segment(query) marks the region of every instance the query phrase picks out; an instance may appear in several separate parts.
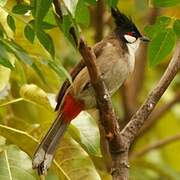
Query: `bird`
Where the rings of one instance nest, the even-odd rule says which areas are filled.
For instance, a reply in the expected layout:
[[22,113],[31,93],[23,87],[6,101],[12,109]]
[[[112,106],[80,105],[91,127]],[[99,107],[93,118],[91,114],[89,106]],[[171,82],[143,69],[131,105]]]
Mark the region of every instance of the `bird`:
[[[57,97],[57,104],[55,109],[57,113],[56,119],[43,139],[35,152],[32,162],[33,168],[37,168],[40,174],[46,174],[51,164],[54,157],[55,152],[60,141],[67,129],[70,123],[74,118],[78,116],[81,111],[87,110],[93,108],[97,106],[94,90],[92,86],[87,68],[83,60],[81,60],[73,69],[70,74],[72,78],[72,84],[66,79],[64,83],[61,88]],[[100,73],[111,96],[118,90],[123,83],[129,76],[133,72],[135,64],[135,53],[138,48],[141,40],[147,42],[150,40],[146,37],[141,35],[141,34],[134,23],[131,18],[127,17],[124,13],[120,12],[118,8],[111,8],[111,13],[115,23],[115,27],[113,31],[106,37],[102,40],[94,45],[93,48],[96,58],[96,63],[100,71]]]

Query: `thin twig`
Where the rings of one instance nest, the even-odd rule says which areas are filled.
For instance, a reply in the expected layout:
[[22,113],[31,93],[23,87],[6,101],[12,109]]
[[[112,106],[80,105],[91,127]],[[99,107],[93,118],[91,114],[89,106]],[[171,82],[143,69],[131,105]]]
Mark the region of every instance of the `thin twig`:
[[146,100],[139,109],[133,116],[130,121],[121,132],[121,134],[128,142],[129,146],[137,135],[140,129],[143,125],[152,111],[155,107],[159,100],[170,84],[178,72],[180,68],[180,41],[179,39],[176,50],[165,72],[159,82],[156,86],[150,93],[147,99]]
[[179,102],[180,102],[180,92],[178,91],[175,95],[175,96],[171,101],[166,103],[167,104],[162,105],[153,111],[151,115],[149,117],[146,122],[143,126],[138,135],[138,137],[141,137],[142,135],[150,130],[151,130],[151,129],[156,123],[158,119],[159,119],[175,105]]
[[105,8],[104,4],[104,0],[98,0],[97,3],[97,5],[95,9],[94,18],[94,23],[95,33],[95,37],[94,35],[95,42],[100,42],[98,41],[102,40],[103,36],[104,24],[104,12]]
[[[79,51],[87,67],[91,81],[93,87],[95,91],[97,104],[98,107],[100,112],[100,122],[104,128],[105,134],[106,137],[109,143],[110,150],[112,157],[113,160],[116,159],[116,153],[117,149],[121,149],[120,144],[121,146],[121,142],[119,134],[120,134],[119,129],[119,125],[112,105],[110,96],[108,91],[102,78],[99,70],[97,66],[96,65],[96,57],[92,48],[88,47],[82,39],[80,39],[79,47]],[[120,162],[117,164],[118,163],[113,163],[113,174],[115,174],[114,172],[119,168],[119,164],[121,167],[121,163],[124,167],[124,164]],[[122,174],[118,176],[123,176],[123,174]],[[58,10],[56,13],[58,14]],[[56,4],[53,5],[56,6]]]
[[102,78],[101,77],[100,72],[96,64],[96,57],[92,49],[86,45],[84,41],[80,39],[79,51],[81,54],[87,67],[90,77],[92,85],[95,91],[97,103],[100,113],[100,121],[104,128],[106,136],[108,140],[111,155],[113,164],[112,170],[112,174],[113,180],[128,180],[128,156],[129,148],[132,142],[137,135],[139,130],[142,126],[167,88],[173,79],[180,68],[180,42],[179,42],[175,53],[168,67],[163,76],[157,85],[152,91],[145,102],[137,112],[131,119],[129,123],[125,126],[121,132],[119,130],[118,122],[114,112],[109,94]]
[[175,52],[165,72],[160,80],[156,86],[151,92],[145,101],[139,109],[133,116],[129,122],[122,130],[120,134],[120,138],[119,139],[121,140],[120,145],[121,149],[116,149],[120,151],[117,153],[114,159],[115,165],[116,163],[115,167],[119,167],[120,168],[116,170],[115,176],[113,173],[113,179],[127,180],[128,178],[128,158],[129,148],[136,136],[138,135],[139,131],[158,102],[163,94],[166,90],[178,72],[180,68],[180,41],[179,41]]
[[130,158],[132,159],[135,158],[142,156],[153,150],[161,148],[164,146],[169,145],[169,144],[177,141],[178,140],[180,140],[180,134],[179,134],[172,136],[159,141],[140,150],[131,154]]

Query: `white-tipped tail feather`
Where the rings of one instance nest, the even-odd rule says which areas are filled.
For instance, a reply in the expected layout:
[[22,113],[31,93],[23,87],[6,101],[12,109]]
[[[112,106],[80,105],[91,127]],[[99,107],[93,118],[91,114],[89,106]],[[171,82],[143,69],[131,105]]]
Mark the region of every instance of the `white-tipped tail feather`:
[[48,169],[50,166],[53,159],[54,155],[60,140],[63,137],[64,133],[69,125],[69,123],[64,122],[61,115],[59,115],[56,119],[55,121],[42,141],[35,153],[32,163],[33,168],[37,168],[40,175],[42,174],[46,174]]

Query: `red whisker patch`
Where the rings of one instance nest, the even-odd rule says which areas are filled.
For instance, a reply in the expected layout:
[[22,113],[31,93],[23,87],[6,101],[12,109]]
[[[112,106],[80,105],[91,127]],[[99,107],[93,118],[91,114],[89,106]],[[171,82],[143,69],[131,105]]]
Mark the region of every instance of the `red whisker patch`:
[[133,33],[131,32],[127,32],[127,35],[133,36]]

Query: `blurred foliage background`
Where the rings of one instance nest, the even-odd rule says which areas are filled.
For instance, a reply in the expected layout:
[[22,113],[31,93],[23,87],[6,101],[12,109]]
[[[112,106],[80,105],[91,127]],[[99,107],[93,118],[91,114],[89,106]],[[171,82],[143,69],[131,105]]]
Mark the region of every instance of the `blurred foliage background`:
[[[134,73],[125,84],[112,98],[115,109],[120,119],[120,125],[123,127],[161,77],[168,64],[180,34],[180,0],[154,0],[150,1],[132,0],[121,1],[111,0],[98,0],[67,0],[62,2],[63,22],[59,21],[54,13],[51,0],[43,0],[0,0],[0,179],[7,180],[13,179],[22,180],[31,180],[38,179],[37,173],[31,168],[31,159],[39,141],[47,131],[54,119],[55,97],[64,80],[70,78],[68,71],[81,59],[77,50],[73,47],[74,43],[69,33],[70,26],[75,26],[77,35],[81,32],[90,46],[94,44],[112,31],[114,26],[110,13],[110,7],[117,5],[125,14],[130,15],[141,31],[151,38],[148,51],[147,45],[142,44],[137,53],[136,69]],[[141,131],[131,148],[130,157],[130,180],[159,180],[180,179],[180,158],[179,154],[180,144],[180,103],[180,75],[178,74]],[[108,170],[110,163],[107,157],[103,157],[100,148],[100,136],[96,120],[86,112],[82,112],[72,123],[57,151],[53,165],[46,178],[47,180],[68,179],[107,180],[112,179]],[[91,115],[97,112],[93,109]]]

